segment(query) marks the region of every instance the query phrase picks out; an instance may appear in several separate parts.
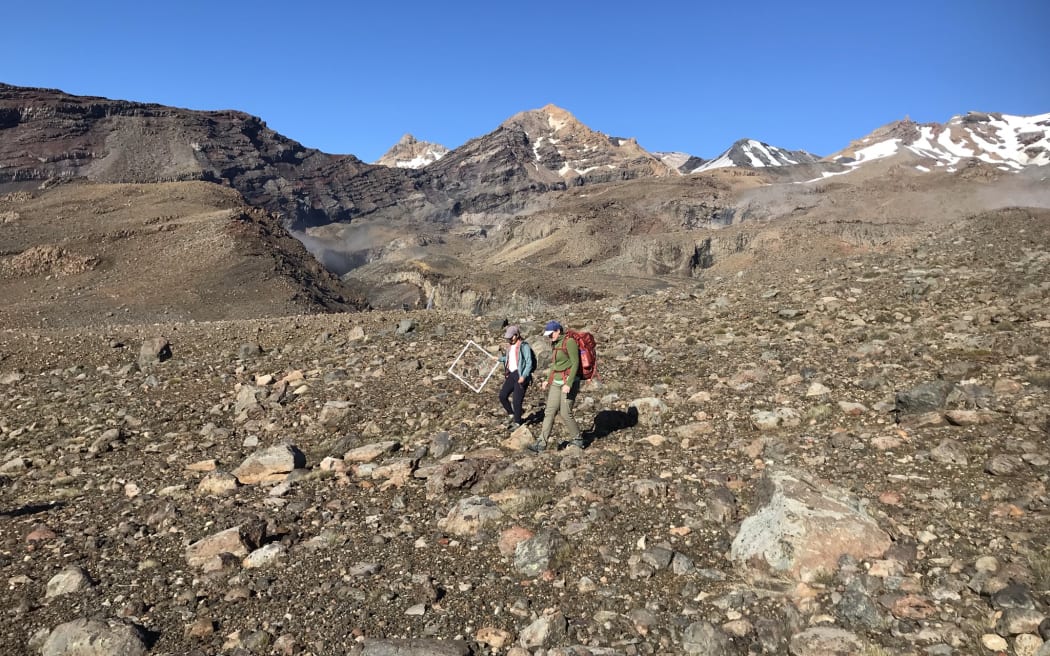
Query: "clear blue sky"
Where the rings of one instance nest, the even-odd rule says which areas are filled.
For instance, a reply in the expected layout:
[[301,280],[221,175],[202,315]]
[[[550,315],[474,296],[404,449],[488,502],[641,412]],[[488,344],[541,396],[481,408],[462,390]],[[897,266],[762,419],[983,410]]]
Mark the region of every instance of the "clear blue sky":
[[835,2],[661,0],[585,2],[397,2],[190,0],[178,1],[62,1],[5,3],[0,34],[0,82],[60,89],[67,92],[202,109],[238,109],[258,116],[275,130],[310,147],[375,161],[405,133],[452,148],[492,130],[512,114],[552,103],[566,109],[591,128],[614,136],[634,137],[649,151],[681,151],[711,159],[740,138],[751,137],[783,148],[830,154],[884,124],[908,116],[919,122],[941,122],[970,110],[1025,114],[1050,113],[1050,0],[998,0]]

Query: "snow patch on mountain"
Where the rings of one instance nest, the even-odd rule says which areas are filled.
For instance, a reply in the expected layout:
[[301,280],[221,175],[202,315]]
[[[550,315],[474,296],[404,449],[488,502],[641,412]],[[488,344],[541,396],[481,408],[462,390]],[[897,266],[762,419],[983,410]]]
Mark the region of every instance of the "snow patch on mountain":
[[879,129],[828,159],[854,168],[875,160],[902,155],[911,154],[929,161],[915,166],[921,170],[939,169],[954,171],[963,160],[976,159],[992,164],[1005,171],[1018,171],[1029,166],[1044,166],[1050,164],[1050,113],[1031,116],[1021,116],[993,113],[971,112],[965,115],[954,117],[945,124],[915,124],[907,119]]

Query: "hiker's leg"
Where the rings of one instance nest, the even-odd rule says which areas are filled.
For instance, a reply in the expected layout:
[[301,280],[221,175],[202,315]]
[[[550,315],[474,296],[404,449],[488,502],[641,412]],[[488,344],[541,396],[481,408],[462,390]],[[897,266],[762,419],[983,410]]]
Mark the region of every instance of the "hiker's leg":
[[518,378],[515,374],[513,377],[514,388],[513,386],[513,401],[512,405],[513,409],[514,421],[519,424],[523,423],[522,412],[522,407],[528,381],[521,383],[518,382]]
[[573,383],[570,390],[562,401],[560,411],[563,423],[565,424],[569,440],[574,441],[579,439],[581,432],[578,425],[573,416],[572,412],[579,389],[580,385],[578,380]]
[[561,386],[551,384],[548,390],[546,405],[544,412],[544,419],[539,439],[542,442],[547,442],[551,433],[555,416],[558,412],[562,397]]
[[510,396],[515,390],[517,378],[508,374],[505,378],[499,394],[499,400],[505,411],[508,415],[512,415],[514,412],[513,408],[510,402]]

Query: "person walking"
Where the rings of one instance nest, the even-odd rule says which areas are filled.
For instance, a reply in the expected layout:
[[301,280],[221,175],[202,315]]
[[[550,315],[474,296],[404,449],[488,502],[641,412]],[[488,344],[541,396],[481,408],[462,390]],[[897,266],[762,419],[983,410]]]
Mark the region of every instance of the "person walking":
[[509,325],[505,332],[505,337],[508,343],[507,353],[499,359],[504,364],[505,374],[505,379],[499,393],[499,400],[507,414],[507,425],[511,428],[515,428],[523,424],[522,409],[523,400],[530,383],[535,363],[533,352],[529,344],[522,338],[519,327],[515,325]]
[[572,414],[572,409],[581,385],[579,346],[574,340],[566,336],[564,329],[559,322],[552,320],[545,325],[544,336],[550,339],[552,347],[552,358],[550,370],[547,378],[542,385],[543,389],[549,389],[544,414],[544,419],[539,437],[528,449],[537,453],[547,449],[556,415],[560,417],[567,430],[570,444],[583,448],[584,445],[579,427]]

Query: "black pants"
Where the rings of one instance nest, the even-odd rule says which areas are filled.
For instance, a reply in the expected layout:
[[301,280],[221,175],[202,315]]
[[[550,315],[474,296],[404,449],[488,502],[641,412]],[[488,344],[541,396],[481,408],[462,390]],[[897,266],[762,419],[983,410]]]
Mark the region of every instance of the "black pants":
[[514,372],[507,372],[505,379],[499,394],[499,399],[503,407],[508,414],[512,414],[515,422],[519,424],[523,423],[522,414],[522,406],[524,397],[527,389],[531,381],[531,378],[526,378],[524,383],[518,383],[519,375],[516,371]]

